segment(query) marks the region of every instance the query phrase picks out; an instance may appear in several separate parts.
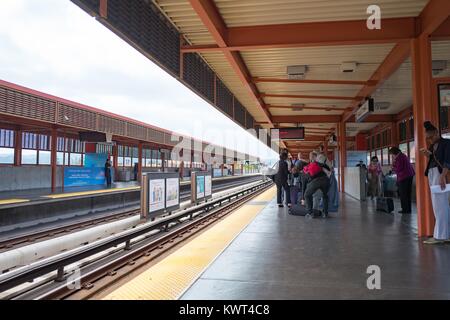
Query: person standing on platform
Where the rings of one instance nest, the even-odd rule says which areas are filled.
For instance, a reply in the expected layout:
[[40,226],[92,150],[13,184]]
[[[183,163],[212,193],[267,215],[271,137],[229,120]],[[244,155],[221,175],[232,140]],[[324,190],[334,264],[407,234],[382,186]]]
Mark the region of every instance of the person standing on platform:
[[[450,171],[450,140],[441,138],[438,130],[431,122],[427,121],[424,125],[426,133],[426,139],[430,146],[428,150],[423,148],[419,151],[429,158],[425,174],[428,177],[430,190],[435,186],[439,186],[439,190],[446,190],[446,185],[450,182],[448,179],[448,174]],[[423,242],[426,244],[438,244],[446,242],[450,242],[450,215],[449,196],[450,192],[431,192],[432,205],[435,217],[435,224],[433,237]]]
[[398,213],[406,214],[410,214],[412,210],[411,209],[411,204],[412,200],[411,198],[413,178],[415,174],[414,168],[411,164],[409,159],[406,155],[402,153],[400,149],[396,147],[392,147],[388,152],[394,156],[394,158],[392,170],[396,173],[397,177],[398,192],[400,197],[402,210]]
[[[313,217],[313,195],[319,190],[321,191],[321,195],[323,199],[323,208],[322,217],[324,218],[328,217],[329,201],[328,193],[330,186],[330,180],[325,171],[330,171],[330,169],[326,163],[320,162],[316,160],[312,160],[310,164],[304,168],[304,172],[310,176],[310,180],[308,181],[304,195],[305,200],[306,204],[306,208],[307,212],[306,217]],[[321,154],[322,161],[324,161],[323,156]]]
[[105,176],[107,185],[107,187],[111,187],[112,182],[111,175],[111,163],[109,159],[110,158],[107,158],[105,164],[104,168],[105,172]]
[[288,166],[287,162],[288,154],[283,151],[280,155],[280,159],[278,163],[278,170],[275,176],[275,183],[277,187],[277,202],[279,207],[283,207],[282,198],[282,193],[284,190],[286,197],[286,202],[289,207],[291,205],[290,196],[290,191],[288,183],[288,179],[289,173]]
[[373,156],[370,163],[368,168],[368,172],[369,188],[368,193],[372,200],[376,197],[380,197],[381,187],[382,169],[377,156]]

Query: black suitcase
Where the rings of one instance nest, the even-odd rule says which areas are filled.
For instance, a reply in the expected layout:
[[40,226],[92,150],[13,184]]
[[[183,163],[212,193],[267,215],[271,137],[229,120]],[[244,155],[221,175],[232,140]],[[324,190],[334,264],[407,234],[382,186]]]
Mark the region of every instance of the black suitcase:
[[[289,214],[299,216],[305,216],[307,212],[306,207],[299,204],[295,204],[297,205],[292,205],[288,212]],[[314,217],[320,217],[322,213],[321,212],[320,210],[313,209],[313,213]]]
[[376,210],[385,212],[390,213],[393,211],[394,211],[394,203],[392,198],[386,197],[377,197],[376,200]]

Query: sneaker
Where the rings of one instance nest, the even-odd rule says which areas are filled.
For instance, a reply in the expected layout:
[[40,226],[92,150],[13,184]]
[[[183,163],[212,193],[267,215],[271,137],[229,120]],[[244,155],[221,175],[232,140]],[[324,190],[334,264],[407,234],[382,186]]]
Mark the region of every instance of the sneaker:
[[431,244],[429,245],[438,244],[442,244],[446,241],[442,240],[438,240],[432,237],[433,238],[426,239],[428,240],[423,241],[424,244]]
[[278,204],[279,205],[277,206],[281,208],[285,206],[282,204]]
[[307,214],[306,213],[305,218],[311,219],[312,217],[312,215],[311,214]]
[[321,217],[325,219],[328,218],[328,213],[323,212],[321,216]]

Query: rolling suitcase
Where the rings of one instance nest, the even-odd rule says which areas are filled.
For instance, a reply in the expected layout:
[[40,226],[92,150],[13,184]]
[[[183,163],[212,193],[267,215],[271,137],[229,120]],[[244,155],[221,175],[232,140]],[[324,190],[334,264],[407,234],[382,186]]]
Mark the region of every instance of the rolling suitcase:
[[[307,212],[306,207],[299,204],[295,204],[297,205],[292,205],[289,209],[288,213],[292,215],[303,216],[305,216]],[[320,217],[322,213],[320,212],[322,211],[313,209],[313,213],[314,217]]]
[[376,210],[385,212],[390,213],[394,211],[394,204],[393,199],[389,197],[385,197],[383,191],[383,196],[381,197],[377,197],[376,200]]

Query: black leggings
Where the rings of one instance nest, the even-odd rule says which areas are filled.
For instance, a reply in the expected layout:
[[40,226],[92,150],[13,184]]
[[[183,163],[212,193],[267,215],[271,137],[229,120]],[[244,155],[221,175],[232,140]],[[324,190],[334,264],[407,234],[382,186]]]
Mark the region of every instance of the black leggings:
[[412,200],[411,198],[413,177],[409,177],[397,183],[398,185],[398,191],[401,203],[402,211],[408,213],[412,212],[411,211],[411,204]]

